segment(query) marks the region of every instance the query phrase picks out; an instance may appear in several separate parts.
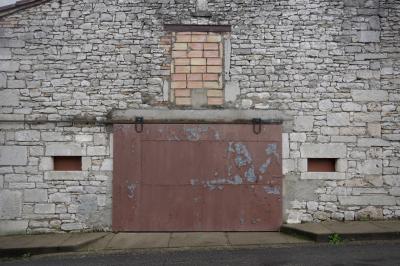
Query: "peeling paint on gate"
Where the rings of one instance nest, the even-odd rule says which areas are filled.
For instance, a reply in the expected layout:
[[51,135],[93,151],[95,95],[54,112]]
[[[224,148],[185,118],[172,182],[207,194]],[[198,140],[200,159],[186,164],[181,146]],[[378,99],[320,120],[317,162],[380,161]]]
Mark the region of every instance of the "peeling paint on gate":
[[274,155],[279,161],[279,155],[277,151],[277,144],[275,143],[270,143],[272,144],[268,144],[266,150],[265,150],[267,155],[269,155],[267,156]]
[[273,186],[264,186],[264,191],[268,194],[280,195],[281,193],[279,187]]
[[251,167],[247,169],[245,173],[245,178],[246,176],[247,181],[253,183],[257,181],[257,178],[255,174],[253,166],[251,166]]
[[132,183],[131,183],[127,185],[127,189],[128,193],[127,194],[130,199],[133,199],[135,196],[136,185]]
[[191,179],[190,182],[191,185],[194,186],[202,185],[203,187],[208,188],[208,190],[212,191],[217,189],[222,190],[224,189],[224,185],[239,185],[243,184],[243,180],[241,176],[237,175],[236,175],[232,178],[224,178],[212,179],[205,181],[201,181],[198,179]]
[[268,158],[265,163],[262,164],[259,168],[260,173],[264,174],[265,173],[267,172],[268,168],[271,163],[271,158]]
[[205,127],[199,126],[197,127],[188,127],[184,128],[185,133],[188,140],[192,141],[196,141],[200,140],[202,134],[208,132],[208,128],[207,126]]
[[228,151],[230,153],[235,153],[236,155],[235,159],[235,163],[237,167],[241,167],[252,163],[252,158],[245,144],[238,142],[240,143],[237,143],[229,142]]

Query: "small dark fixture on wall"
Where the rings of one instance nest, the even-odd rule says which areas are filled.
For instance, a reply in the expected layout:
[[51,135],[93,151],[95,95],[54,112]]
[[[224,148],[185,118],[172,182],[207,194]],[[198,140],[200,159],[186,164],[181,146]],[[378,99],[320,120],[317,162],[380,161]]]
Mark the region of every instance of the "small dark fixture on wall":
[[54,171],[81,171],[82,169],[82,160],[81,156],[55,156],[53,157],[54,167]]
[[335,167],[336,163],[336,158],[308,158],[308,172],[334,172],[336,171]]

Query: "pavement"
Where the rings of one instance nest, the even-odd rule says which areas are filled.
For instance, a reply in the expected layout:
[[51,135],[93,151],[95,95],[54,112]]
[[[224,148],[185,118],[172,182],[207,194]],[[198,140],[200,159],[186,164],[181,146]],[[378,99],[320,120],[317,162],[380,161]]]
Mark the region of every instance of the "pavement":
[[400,239],[400,220],[394,221],[371,221],[315,223],[283,225],[280,232],[190,232],[140,233],[122,232],[114,233],[110,232],[98,233],[81,233],[30,235],[0,236],[0,257],[9,257],[66,252],[92,252],[145,249],[185,248],[204,247],[232,247],[276,245],[301,244],[332,241],[332,237],[335,236],[335,241],[358,240],[385,240]]
[[317,242],[330,242],[334,234],[342,240],[352,241],[373,240],[385,240],[400,239],[400,220],[389,220],[387,221],[366,221],[344,222],[311,223],[299,224],[293,224],[283,225],[281,228],[281,232],[293,235],[302,236]]

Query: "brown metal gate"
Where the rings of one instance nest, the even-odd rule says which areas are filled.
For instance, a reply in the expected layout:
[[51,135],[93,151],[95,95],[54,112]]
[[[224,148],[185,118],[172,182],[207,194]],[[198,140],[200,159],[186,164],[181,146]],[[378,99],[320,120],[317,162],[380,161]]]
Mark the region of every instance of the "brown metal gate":
[[142,133],[135,132],[135,125],[119,125],[114,125],[114,167],[113,190],[113,230],[118,231],[271,231],[278,230],[282,221],[282,181],[281,158],[281,125],[263,125],[260,134],[253,133],[253,125],[239,124],[145,124]]

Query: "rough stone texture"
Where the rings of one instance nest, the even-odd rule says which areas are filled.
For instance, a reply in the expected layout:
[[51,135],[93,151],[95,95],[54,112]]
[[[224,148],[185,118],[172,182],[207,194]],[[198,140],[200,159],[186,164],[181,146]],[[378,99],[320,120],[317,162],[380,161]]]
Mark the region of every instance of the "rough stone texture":
[[317,179],[328,180],[332,180],[345,179],[345,175],[344,173],[328,172],[306,172],[301,174],[301,179]]
[[45,202],[48,200],[48,196],[47,189],[27,189],[25,190],[24,191],[24,202]]
[[0,220],[0,235],[8,235],[25,234],[27,231],[28,226],[28,222],[27,220],[5,221]]
[[228,82],[230,81],[226,82],[224,91],[225,95],[225,101],[230,102],[235,102],[240,94],[240,91],[239,82],[237,81]]
[[364,43],[375,42],[379,42],[380,40],[380,32],[378,31],[360,31],[360,42],[366,42]]
[[294,122],[294,129],[297,131],[303,132],[308,131],[312,131],[313,128],[314,118],[313,116],[296,116]]
[[327,115],[327,125],[330,126],[346,126],[350,124],[349,119],[349,114],[347,113],[332,113]]
[[21,217],[22,209],[22,194],[20,191],[4,190],[0,190],[0,219],[13,219]]
[[378,159],[369,159],[371,160],[366,160],[360,163],[359,164],[358,171],[362,174],[382,174],[382,160]]
[[346,146],[343,144],[307,144],[309,143],[301,145],[300,149],[301,155],[304,158],[345,158],[346,156]]
[[352,90],[351,93],[352,97],[354,101],[370,101],[375,102],[384,101],[388,100],[388,92],[385,90]]
[[[213,24],[232,25],[232,31],[227,39],[222,40],[224,57],[221,78],[225,98],[221,108],[265,109],[293,117],[293,127],[285,127],[284,143],[285,197],[285,221],[290,222],[304,222],[334,219],[350,220],[368,218],[387,219],[399,217],[400,158],[400,93],[400,34],[400,1],[337,1],[324,0],[302,1],[208,1],[207,9],[212,17],[193,17],[197,7],[195,1],[138,0],[134,1],[52,1],[0,18],[0,100],[2,121],[0,135],[0,186],[2,190],[20,192],[23,207],[18,221],[1,220],[0,227],[20,231],[109,230],[111,207],[112,146],[111,129],[102,124],[71,123],[71,119],[106,119],[108,113],[116,109],[159,108],[179,109],[184,107],[175,106],[171,86],[171,48],[163,24]],[[346,179],[302,180],[301,175],[307,172],[307,158],[339,156],[347,162],[339,171]],[[51,157],[57,155],[82,155],[83,170],[81,174],[53,173]],[[36,198],[29,194],[32,189],[47,190],[47,200],[43,201],[45,192]],[[16,119],[54,121],[43,123],[10,123]],[[218,98],[218,91],[212,97]]]
[[[78,156],[85,155],[85,152],[83,147],[78,143],[48,143],[46,146],[46,153],[44,154],[51,156]],[[90,146],[91,150],[95,148]]]
[[1,107],[10,106],[18,106],[19,104],[18,90],[6,89],[0,91],[0,105]]
[[26,165],[27,163],[27,147],[21,146],[0,146],[0,165]]
[[49,171],[44,174],[44,179],[47,180],[85,180],[87,175],[87,173],[82,171],[70,171],[66,172],[62,171]]
[[369,195],[365,196],[339,196],[339,202],[344,205],[361,205],[359,206],[368,205],[372,205],[383,206],[385,205],[390,206],[395,205],[396,203],[395,197],[390,196],[378,195]]
[[35,214],[54,214],[55,212],[55,204],[39,203],[37,204],[35,204],[34,211]]

